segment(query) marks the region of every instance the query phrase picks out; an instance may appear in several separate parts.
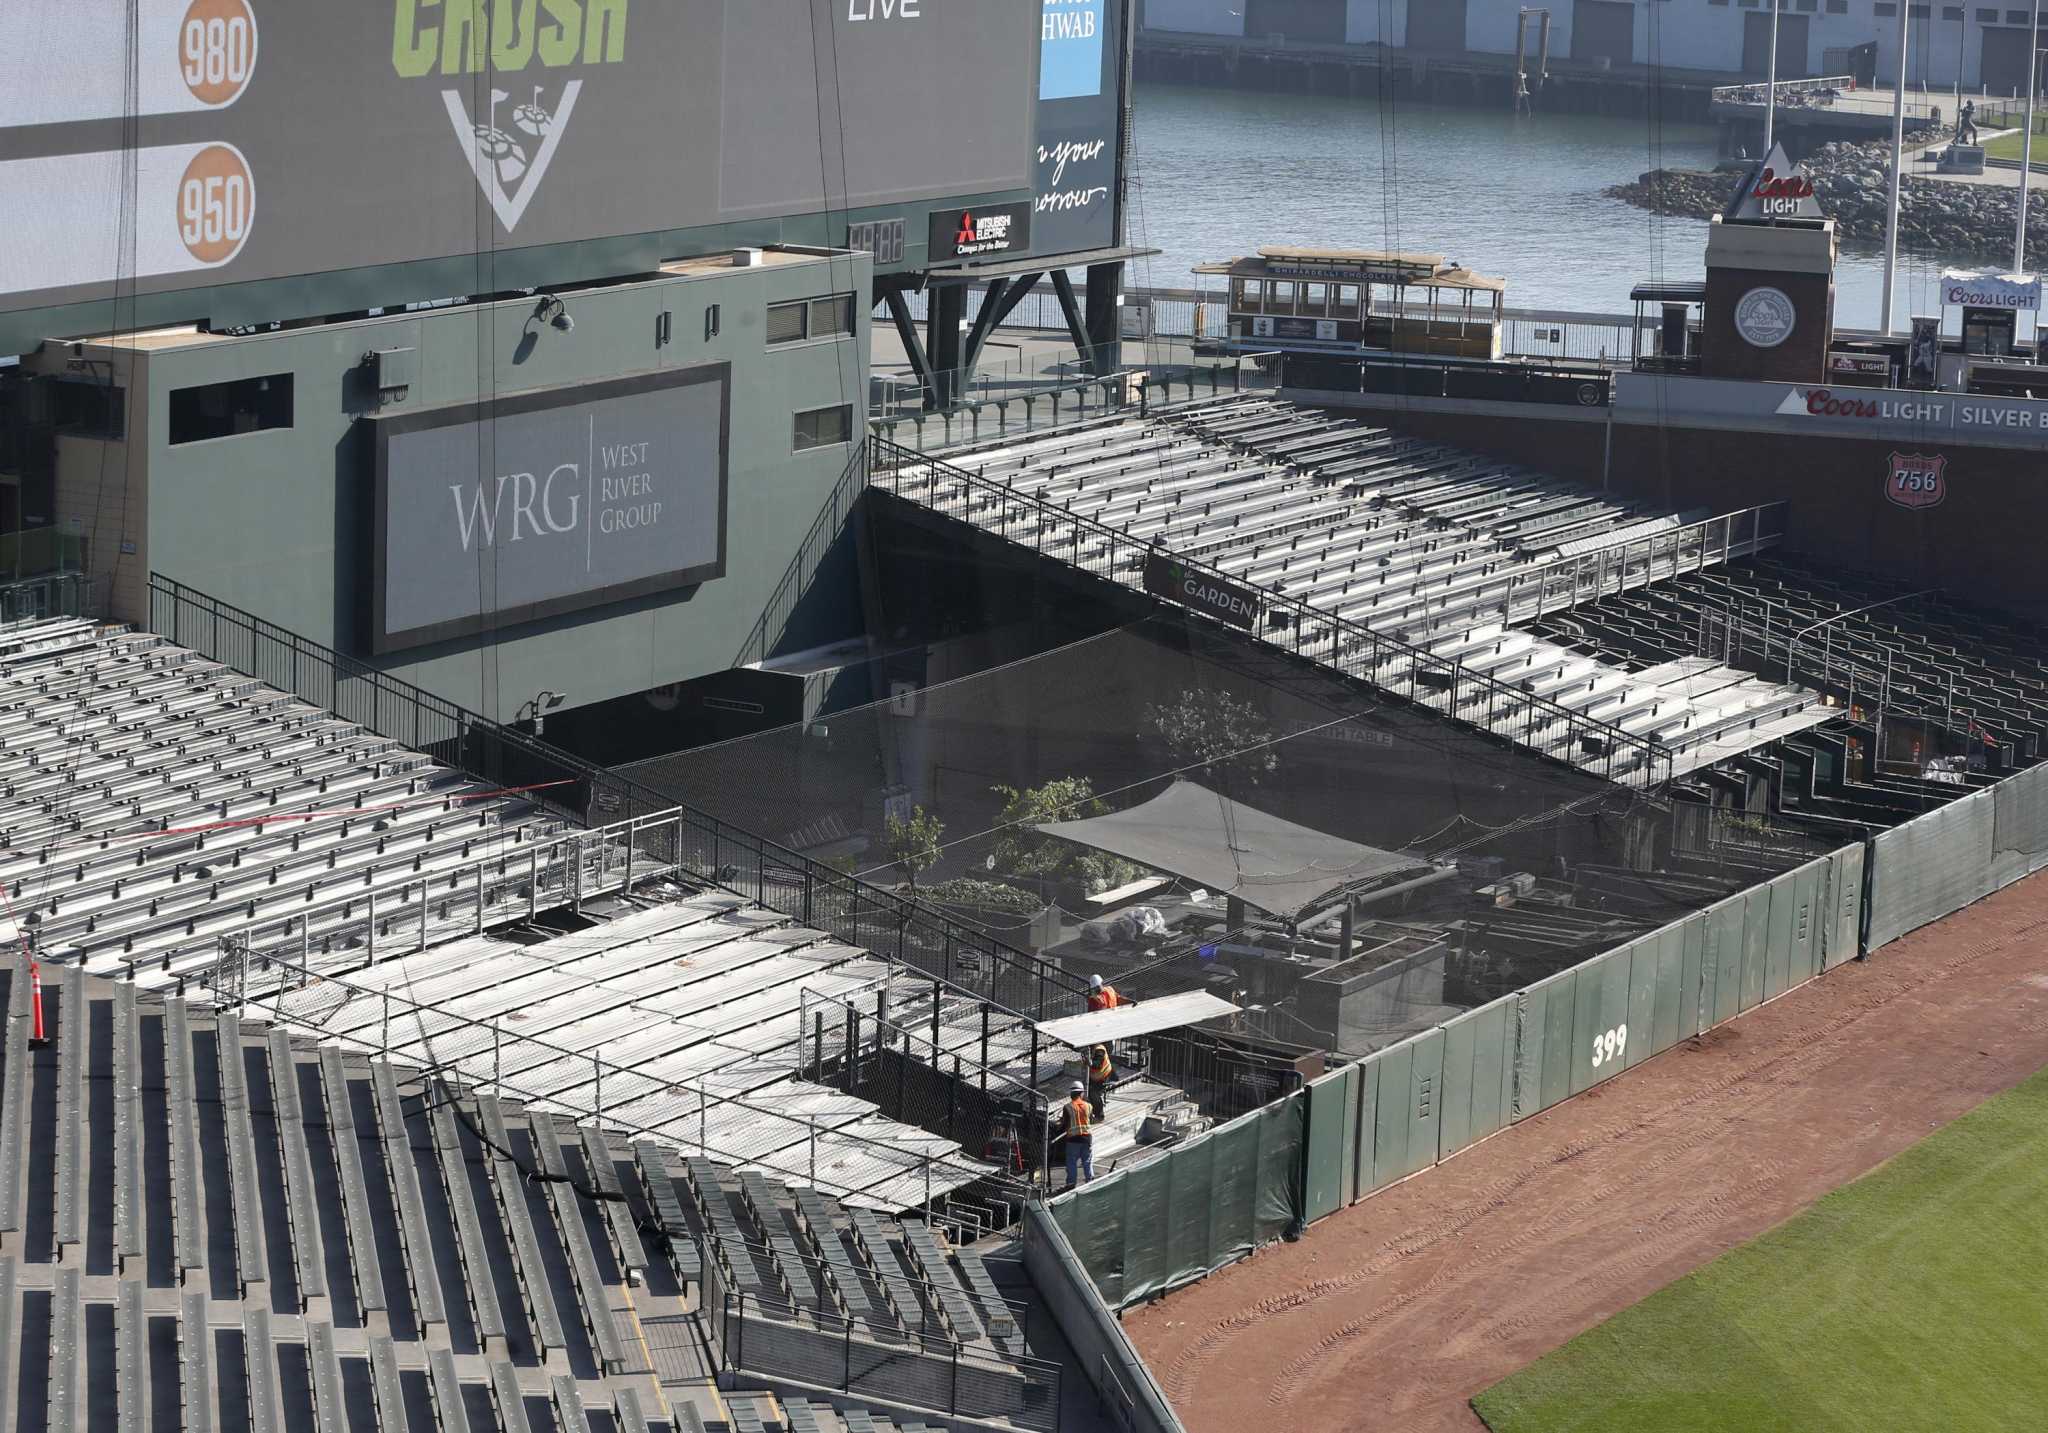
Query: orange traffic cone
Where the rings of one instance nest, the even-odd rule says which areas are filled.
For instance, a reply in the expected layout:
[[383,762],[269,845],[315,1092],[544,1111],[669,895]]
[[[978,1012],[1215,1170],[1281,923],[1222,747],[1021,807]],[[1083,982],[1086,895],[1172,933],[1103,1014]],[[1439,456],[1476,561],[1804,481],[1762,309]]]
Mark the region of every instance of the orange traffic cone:
[[42,987],[39,964],[32,961],[29,969],[32,1001],[32,1042],[39,1045],[46,1040],[43,1009]]

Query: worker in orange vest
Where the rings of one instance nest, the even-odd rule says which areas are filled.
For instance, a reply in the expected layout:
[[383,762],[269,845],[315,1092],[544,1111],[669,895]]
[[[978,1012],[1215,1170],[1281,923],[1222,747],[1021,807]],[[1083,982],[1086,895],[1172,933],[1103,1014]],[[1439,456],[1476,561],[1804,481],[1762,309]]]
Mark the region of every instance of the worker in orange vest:
[[1092,1114],[1086,1095],[1086,1086],[1077,1080],[1070,1088],[1070,1098],[1065,1107],[1062,1134],[1065,1143],[1066,1189],[1073,1190],[1078,1182],[1083,1183],[1092,1180]]
[[1120,996],[1114,987],[1105,984],[1100,973],[1090,977],[1091,992],[1087,999],[1087,1010],[1092,1013],[1097,1011],[1113,1009],[1136,1003]]
[[1090,1050],[1087,1077],[1087,1092],[1094,1119],[1100,1121],[1104,1116],[1107,1086],[1114,1075],[1114,1069],[1107,1046],[1097,1045]]

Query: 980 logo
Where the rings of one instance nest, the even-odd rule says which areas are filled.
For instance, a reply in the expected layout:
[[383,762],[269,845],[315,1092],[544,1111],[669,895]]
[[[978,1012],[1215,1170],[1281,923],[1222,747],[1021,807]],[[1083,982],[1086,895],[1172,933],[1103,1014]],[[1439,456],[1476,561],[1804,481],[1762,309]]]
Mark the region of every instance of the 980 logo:
[[194,98],[209,106],[227,105],[240,97],[253,73],[257,54],[257,25],[247,0],[192,0],[178,29],[179,68],[181,77]]

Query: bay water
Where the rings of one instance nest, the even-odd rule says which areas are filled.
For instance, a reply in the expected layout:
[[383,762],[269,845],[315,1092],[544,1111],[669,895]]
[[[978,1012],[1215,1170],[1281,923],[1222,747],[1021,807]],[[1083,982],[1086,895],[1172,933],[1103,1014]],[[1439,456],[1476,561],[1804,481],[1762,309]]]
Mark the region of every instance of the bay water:
[[[1260,245],[1281,243],[1439,253],[1508,283],[1508,306],[1617,314],[1630,312],[1628,292],[1638,282],[1703,278],[1706,221],[1654,215],[1601,192],[1658,167],[1712,168],[1716,136],[1711,126],[1667,123],[1653,128],[1641,117],[1608,117],[1401,104],[1384,106],[1371,94],[1349,97],[1139,83],[1135,94],[1134,163],[1130,239],[1163,252],[1133,265],[1130,282],[1141,287],[1196,287],[1191,264],[1252,254]],[[1837,272],[1837,327],[1876,328],[1880,322],[1882,251],[1844,246]],[[1910,314],[1939,312],[1938,280],[1945,256],[1901,251],[1895,321],[1902,332]]]

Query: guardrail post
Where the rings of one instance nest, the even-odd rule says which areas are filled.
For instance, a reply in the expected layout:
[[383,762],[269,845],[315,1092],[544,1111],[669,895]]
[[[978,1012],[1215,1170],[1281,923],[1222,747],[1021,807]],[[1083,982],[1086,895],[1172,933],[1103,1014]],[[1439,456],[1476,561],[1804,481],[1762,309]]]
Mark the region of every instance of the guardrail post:
[[367,958],[366,963],[371,964],[375,962],[377,928],[376,913],[376,894],[373,886],[368,893],[367,902],[368,919],[366,945]]

